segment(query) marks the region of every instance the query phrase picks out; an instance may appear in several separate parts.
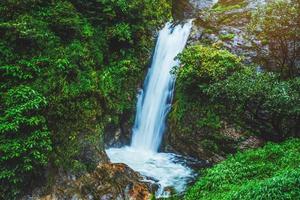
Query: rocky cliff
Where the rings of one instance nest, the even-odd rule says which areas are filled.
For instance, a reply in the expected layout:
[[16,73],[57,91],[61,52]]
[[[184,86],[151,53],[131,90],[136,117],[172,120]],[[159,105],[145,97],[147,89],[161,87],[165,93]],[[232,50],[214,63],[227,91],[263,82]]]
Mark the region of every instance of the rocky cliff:
[[[259,42],[252,38],[247,34],[247,26],[250,21],[252,12],[267,2],[260,0],[225,0],[213,1],[179,0],[173,2],[173,16],[175,20],[184,21],[185,19],[194,18],[193,28],[190,37],[188,45],[202,44],[228,50],[230,52],[243,58],[243,63],[251,63],[257,54],[252,47],[253,42]],[[224,159],[226,154],[235,152],[238,150],[257,147],[263,143],[261,139],[253,136],[250,136],[230,125],[230,123],[222,122],[222,126],[219,131],[216,137],[208,130],[194,130],[188,134],[181,132],[176,124],[172,119],[169,122],[169,127],[168,132],[165,137],[165,150],[170,151],[174,151],[180,154],[192,156],[201,159],[205,159],[213,163]],[[177,100],[175,94],[175,104]],[[185,123],[193,123],[193,119],[192,121]]]

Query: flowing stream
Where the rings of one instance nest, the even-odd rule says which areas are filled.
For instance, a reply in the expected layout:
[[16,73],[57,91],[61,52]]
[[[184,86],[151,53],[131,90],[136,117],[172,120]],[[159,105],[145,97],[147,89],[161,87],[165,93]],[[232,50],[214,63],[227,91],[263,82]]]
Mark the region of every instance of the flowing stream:
[[167,115],[171,107],[171,103],[174,89],[175,77],[170,72],[174,66],[179,64],[175,57],[184,50],[192,25],[192,20],[185,24],[173,26],[171,23],[167,23],[164,28],[160,31],[154,53],[152,63],[145,80],[143,90],[140,91],[138,98],[136,115],[133,130],[133,136],[131,146],[120,148],[111,148],[106,151],[112,162],[125,163],[133,169],[139,172],[146,177],[149,177],[158,183],[159,187],[156,196],[162,196],[168,195],[163,191],[168,187],[172,187],[178,192],[184,191],[187,182],[193,175],[193,171],[181,163],[176,154],[166,153],[159,153],[158,150],[160,146],[165,128],[165,123]]

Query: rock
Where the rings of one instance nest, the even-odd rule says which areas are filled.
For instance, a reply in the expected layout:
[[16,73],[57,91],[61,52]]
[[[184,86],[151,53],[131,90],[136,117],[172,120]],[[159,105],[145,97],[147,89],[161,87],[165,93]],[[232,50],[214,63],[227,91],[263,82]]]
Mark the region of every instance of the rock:
[[105,152],[93,144],[85,140],[82,140],[83,142],[81,146],[81,150],[79,155],[77,159],[82,163],[86,165],[87,166],[92,166],[92,168],[96,167],[100,162],[105,163],[105,162],[109,162],[109,159]]
[[117,125],[113,125],[109,126],[106,128],[104,138],[105,148],[109,148],[113,147],[115,148],[119,148],[126,145],[129,145],[131,140],[132,130],[132,126],[133,126],[131,118],[136,115],[135,114],[133,110],[124,113],[119,116],[120,120],[120,124],[116,126]]
[[144,182],[142,176],[124,164],[103,163],[98,165],[96,169],[92,172],[84,175],[75,180],[69,179],[65,179],[64,182],[57,183],[53,185],[50,191],[47,192],[43,191],[44,195],[36,194],[22,198],[22,200],[91,200],[149,200],[151,195],[151,184]]
[[[263,0],[220,0],[214,5],[215,2],[209,4],[208,2],[206,6],[194,6],[201,1],[190,0],[190,4],[192,4],[194,9],[192,12],[195,19],[194,24],[193,30],[196,30],[196,31],[192,31],[188,44],[202,43],[219,46],[228,50],[233,53],[238,55],[244,58],[245,63],[251,63],[256,54],[252,47],[252,43],[255,42],[255,39],[247,37],[247,26],[250,20],[250,16],[252,11],[267,2]],[[197,31],[198,30],[201,30],[201,32]]]
[[198,10],[205,9],[211,7],[217,1],[215,0],[173,0],[172,3],[172,11],[173,19],[176,21],[182,21],[182,20],[194,18],[196,15]]
[[100,164],[94,172],[83,177],[76,183],[77,187],[82,195],[87,196],[85,195],[90,194],[96,199],[101,199],[111,197],[111,199],[118,199],[116,198],[125,199],[131,199],[142,200],[147,199],[150,195],[149,187],[144,183],[142,181],[143,178],[138,173],[134,171],[125,164]]
[[173,19],[176,20],[183,20],[189,18],[193,15],[193,8],[191,4],[188,0],[173,0],[172,3],[172,11]]
[[177,154],[180,154],[185,156],[189,156],[193,157],[198,160],[202,160],[204,162],[197,163],[193,163],[189,166],[196,168],[196,169],[203,168],[210,166],[211,164],[219,162],[225,159],[225,157],[211,151],[205,148],[201,143],[202,138],[198,137],[196,137],[192,140],[188,137],[194,137],[192,136],[179,136],[179,138],[177,134],[174,134],[172,139],[167,141],[168,145],[165,146],[165,151],[173,152]]
[[106,147],[107,148],[114,147],[118,147],[122,146],[122,135],[121,130],[122,129],[118,128],[115,130],[106,130],[106,134],[105,135],[104,140]]
[[[225,121],[221,124],[223,124],[218,133],[213,133],[207,129],[200,130],[202,129],[197,130],[193,133],[183,133],[176,131],[176,126],[173,128],[172,124],[170,124],[169,130],[166,134],[165,139],[165,146],[164,150],[167,151],[186,156],[183,160],[185,160],[188,165],[193,168],[203,168],[208,167],[212,164],[217,163],[225,159],[226,155],[237,152],[239,150],[259,147],[263,145],[263,141],[257,137],[249,136],[245,133],[229,125]],[[190,160],[189,157],[195,158]]]
[[190,0],[189,2],[192,4],[194,9],[202,10],[208,8],[212,7],[215,3],[217,3],[218,0]]
[[175,189],[174,188],[169,186],[170,187],[165,187],[163,191],[163,195],[161,196],[170,196],[174,194],[175,193]]
[[250,136],[250,137],[240,143],[238,147],[239,150],[245,150],[255,148],[261,147],[264,143],[264,141],[263,140],[259,138],[254,136]]

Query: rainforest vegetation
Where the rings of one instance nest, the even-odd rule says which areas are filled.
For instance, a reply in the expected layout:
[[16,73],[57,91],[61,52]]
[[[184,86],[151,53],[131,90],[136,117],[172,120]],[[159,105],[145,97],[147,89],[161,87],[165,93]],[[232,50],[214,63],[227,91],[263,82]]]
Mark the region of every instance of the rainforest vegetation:
[[143,75],[153,48],[153,34],[164,22],[169,20],[169,2],[162,0],[137,0],[128,2],[121,0],[112,1],[108,0],[92,0],[87,2],[78,0],[57,0],[52,1],[34,0],[10,0],[0,2],[0,78],[1,82],[0,113],[0,199],[12,199],[36,184],[44,181],[44,169],[50,165],[52,169],[63,168],[81,174],[93,169],[97,163],[97,159],[83,159],[84,148],[103,150],[103,143],[99,142],[103,137],[104,129],[110,124],[118,124],[120,115],[130,111],[135,104],[136,89]]
[[[54,184],[54,177],[61,171],[66,171],[77,177],[94,170],[98,163],[105,159],[105,134],[120,127],[122,123],[133,124],[137,93],[142,83],[151,59],[157,31],[171,18],[172,1],[166,0],[32,0],[6,0],[0,2],[0,200],[18,199],[40,185],[47,188]],[[247,26],[247,37],[252,42],[251,49],[255,54],[250,63],[242,56],[217,43],[202,41],[190,42],[184,51],[176,57],[181,63],[170,72],[176,77],[175,95],[168,121],[169,134],[176,134],[185,139],[184,143],[198,146],[208,151],[207,155],[221,154],[226,159],[206,169],[198,169],[199,175],[195,184],[190,186],[185,194],[174,195],[171,199],[201,200],[246,199],[300,199],[300,9],[300,0],[273,0],[256,9],[247,16],[250,22]],[[226,124],[243,133],[243,137],[255,136],[263,141],[261,147],[242,151],[237,146],[238,142],[221,134]],[[242,7],[246,1],[242,0],[220,0],[212,9],[208,17],[214,13],[221,16],[225,12]],[[234,34],[223,34],[220,40],[233,40]],[[218,24],[230,19],[218,18]],[[207,28],[206,32],[214,32],[213,28]]]
[[[300,147],[299,139],[291,139],[300,137],[300,70],[299,66],[300,50],[300,1],[273,1],[267,5],[253,12],[248,27],[249,37],[255,37],[260,39],[261,43],[255,43],[252,47],[257,54],[255,61],[249,64],[244,64],[243,59],[217,46],[213,47],[198,45],[188,47],[179,57],[181,64],[175,71],[177,75],[177,83],[175,103],[170,118],[174,130],[187,134],[191,134],[192,141],[200,132],[194,131],[203,129],[209,136],[202,140],[204,148],[209,148],[212,152],[224,151],[230,153],[235,150],[234,143],[220,133],[224,122],[228,123],[250,135],[255,135],[267,142],[264,147],[243,152],[228,156],[226,160],[211,168],[202,171],[198,182],[189,189],[184,199],[246,199],[298,199],[300,195],[299,185],[300,181],[300,163],[299,159]],[[230,6],[229,0],[222,4],[223,9]],[[267,44],[269,45],[269,52],[262,47]],[[224,147],[225,142],[233,148]],[[262,69],[256,68],[263,65]]]

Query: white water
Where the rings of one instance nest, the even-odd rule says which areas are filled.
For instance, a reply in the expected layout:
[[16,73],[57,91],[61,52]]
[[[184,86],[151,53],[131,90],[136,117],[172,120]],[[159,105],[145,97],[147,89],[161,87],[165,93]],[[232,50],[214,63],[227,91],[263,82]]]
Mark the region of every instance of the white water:
[[151,177],[157,180],[160,187],[157,195],[162,197],[164,188],[170,186],[175,188],[178,192],[182,192],[185,188],[186,182],[192,175],[192,171],[188,168],[179,163],[175,163],[175,159],[174,154],[162,153],[157,153],[160,146],[165,128],[166,117],[170,109],[173,93],[175,79],[170,72],[174,66],[179,65],[178,61],[174,59],[178,54],[182,52],[186,44],[192,25],[192,20],[183,25],[178,25],[173,28],[171,23],[167,23],[165,27],[160,31],[153,57],[151,68],[149,70],[144,83],[144,89],[140,91],[137,104],[137,108],[135,122],[133,129],[133,135],[132,142],[130,147],[117,148],[113,148],[106,150],[112,162],[120,162],[125,163],[135,170],[139,172],[144,176]]
[[139,96],[137,107],[136,119],[133,130],[133,137],[131,146],[134,148],[147,151],[157,152],[160,145],[165,126],[165,120],[171,105],[171,101],[173,93],[174,79],[170,72],[173,67],[178,64],[178,61],[174,59],[184,48],[190,32],[191,26],[191,21],[183,26],[182,25],[178,25],[172,29],[172,24],[169,23],[160,31],[153,58],[153,63],[147,75],[144,85],[144,89]]

